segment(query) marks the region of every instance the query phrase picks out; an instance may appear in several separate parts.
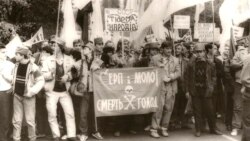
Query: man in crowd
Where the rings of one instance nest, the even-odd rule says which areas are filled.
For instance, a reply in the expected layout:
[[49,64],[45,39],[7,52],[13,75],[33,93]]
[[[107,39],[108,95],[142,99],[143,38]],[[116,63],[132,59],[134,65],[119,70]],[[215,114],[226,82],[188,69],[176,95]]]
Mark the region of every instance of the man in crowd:
[[178,85],[177,83],[178,89],[178,93],[176,94],[176,98],[174,107],[173,116],[171,116],[175,118],[176,119],[171,118],[174,120],[174,128],[180,128],[184,126],[185,125],[184,120],[184,114],[187,103],[187,99],[185,95],[186,91],[186,87],[184,74],[185,74],[188,62],[188,58],[184,56],[184,50],[185,48],[181,45],[183,44],[176,44],[175,47],[175,54],[178,59],[178,62],[180,66],[181,75],[178,79]]
[[241,89],[243,101],[242,106],[243,107],[242,114],[242,122],[243,128],[242,141],[250,141],[250,108],[250,57],[248,57],[244,62],[244,64],[241,75],[242,89]]
[[234,91],[234,95],[233,98],[234,102],[233,111],[233,119],[232,123],[233,129],[231,133],[231,135],[235,136],[238,135],[238,130],[240,130],[242,126],[242,116],[241,118],[242,112],[242,101],[241,90],[240,92],[242,85],[241,86],[240,76],[243,65],[244,60],[246,59],[248,54],[248,50],[245,46],[244,44],[239,44],[238,47],[237,51],[234,56],[231,62],[231,67],[232,69],[235,73]]
[[222,83],[222,79],[224,75],[223,69],[223,65],[221,60],[217,58],[216,54],[217,54],[218,49],[216,45],[212,43],[210,43],[205,45],[206,56],[208,60],[215,64],[216,74],[216,83],[213,94],[214,109],[217,116],[217,117],[221,117],[222,114],[224,110],[224,95]]
[[196,131],[195,136],[200,138],[202,125],[203,119],[204,121],[203,116],[207,118],[209,127],[210,129],[210,133],[215,134],[222,134],[216,129],[215,112],[214,114],[213,100],[212,98],[214,89],[216,82],[216,75],[215,68],[214,64],[205,57],[205,50],[203,45],[200,44],[195,46],[196,57],[190,61],[187,67],[187,77],[188,84],[187,88],[189,93],[192,97],[193,107],[195,119],[195,129]]
[[[82,55],[83,62],[82,71],[82,76],[81,81],[85,86],[85,91],[82,98],[80,110],[80,122],[78,127],[80,131],[80,135],[79,137],[80,141],[86,141],[90,132],[93,137],[100,140],[103,139],[97,128],[97,120],[95,116],[94,109],[94,98],[93,87],[92,72],[96,70],[101,68],[103,62],[101,61],[100,56],[101,53],[95,52],[94,54],[95,48],[91,43],[87,43],[87,44],[83,46]],[[80,66],[78,66],[78,70],[80,70]]]
[[163,49],[163,54],[161,55],[157,55],[153,57],[152,62],[153,66],[159,67],[164,69],[164,74],[163,78],[164,84],[161,89],[162,89],[160,95],[160,105],[158,110],[153,114],[150,132],[151,133],[150,135],[155,138],[159,138],[160,136],[157,130],[160,129],[163,136],[167,137],[168,135],[168,128],[170,120],[174,106],[175,100],[175,95],[177,92],[177,80],[180,76],[180,66],[177,58],[176,58],[171,54],[173,49],[173,45],[170,41],[166,41],[161,44],[162,51]]
[[94,39],[94,45],[96,48],[103,49],[104,45],[103,38],[99,37],[98,37]]
[[8,141],[7,134],[8,131],[11,123],[12,113],[12,82],[13,76],[14,64],[11,62],[6,60],[7,58],[5,54],[6,49],[4,44],[0,42],[0,114],[0,140],[3,141]]
[[223,51],[221,56],[217,57],[223,62],[223,83],[225,95],[225,121],[226,127],[228,131],[232,131],[232,126],[233,108],[233,102],[234,84],[234,80],[230,66],[231,66],[229,53],[229,49],[230,49],[228,45],[227,44],[224,48],[224,51]]
[[57,119],[57,106],[58,102],[61,104],[64,114],[66,121],[67,136],[68,140],[76,140],[76,131],[75,120],[74,111],[73,107],[72,100],[68,92],[69,87],[70,85],[70,81],[72,78],[70,71],[72,67],[73,63],[73,58],[70,56],[64,54],[63,51],[63,47],[65,44],[65,42],[58,38],[55,38],[53,42],[53,47],[55,50],[55,56],[54,60],[49,60],[47,68],[43,75],[47,77],[48,80],[50,76],[51,81],[46,81],[45,85],[46,101],[46,105],[48,112],[48,118],[53,137],[55,141],[56,141],[60,140],[61,132],[60,134],[59,125]]
[[13,120],[12,120],[14,128],[13,129],[13,137],[14,141],[20,141],[21,139],[21,130],[22,126],[23,116],[25,116],[26,122],[28,126],[28,136],[30,140],[31,141],[35,141],[36,139],[36,133],[35,112],[35,108],[36,100],[35,95],[41,90],[44,85],[44,78],[39,70],[38,66],[30,61],[29,56],[28,58],[29,53],[29,49],[24,47],[18,47],[16,51],[16,55],[15,57],[17,64],[14,71],[14,84],[13,89],[14,87],[13,93],[14,91],[13,110]]

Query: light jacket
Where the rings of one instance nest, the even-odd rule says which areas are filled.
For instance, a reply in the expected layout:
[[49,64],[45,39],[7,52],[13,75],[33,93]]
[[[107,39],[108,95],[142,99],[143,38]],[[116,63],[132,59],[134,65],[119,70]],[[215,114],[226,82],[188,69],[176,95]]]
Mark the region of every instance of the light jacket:
[[[35,64],[31,62],[29,62],[29,63],[26,74],[25,83],[25,88],[24,95],[27,94],[31,93],[36,94],[42,89],[45,83],[44,78],[40,71],[38,66]],[[19,63],[18,62],[15,66],[14,70],[13,83],[13,91],[15,91],[15,86],[17,71],[17,69],[19,65]]]
[[161,55],[157,55],[153,56],[151,61],[152,65],[152,66],[159,67],[164,69],[164,76],[161,77],[168,76],[166,77],[171,77],[171,81],[169,82],[164,83],[163,88],[162,86],[162,91],[166,92],[170,90],[172,91],[172,94],[176,94],[178,91],[177,83],[177,79],[181,76],[181,71],[178,59],[176,57],[172,56],[170,56],[168,61],[167,62],[163,62],[162,59],[166,58],[165,57]]
[[[46,81],[45,84],[44,88],[46,92],[50,92],[53,91],[55,83],[56,65],[56,60],[55,56],[51,56],[42,63],[44,65],[41,68],[43,76],[44,76]],[[67,78],[66,86],[67,90],[69,89],[70,85],[70,80],[72,79],[71,70],[72,67],[74,63],[74,61],[72,57],[64,54],[63,57],[63,61],[64,75],[66,75],[68,79]]]
[[235,72],[235,80],[237,83],[241,83],[240,77],[243,64],[244,60],[247,58],[248,54],[248,49],[240,46],[234,56],[232,60],[231,61],[231,67]]
[[[90,66],[90,70],[88,70],[88,66],[87,61],[86,59],[80,60],[75,63],[74,66],[78,71],[79,72],[80,70],[82,60],[83,62],[82,77],[81,81],[86,87],[86,92],[93,92],[93,75],[92,75],[95,70],[100,69],[103,63],[103,61],[102,60],[98,58],[94,58],[94,59],[91,64]],[[88,86],[88,90],[87,88]]]
[[241,78],[241,82],[243,86],[242,92],[243,96],[243,99],[247,99],[250,100],[250,57],[246,57],[248,58],[244,61],[244,64],[241,75],[240,80]]

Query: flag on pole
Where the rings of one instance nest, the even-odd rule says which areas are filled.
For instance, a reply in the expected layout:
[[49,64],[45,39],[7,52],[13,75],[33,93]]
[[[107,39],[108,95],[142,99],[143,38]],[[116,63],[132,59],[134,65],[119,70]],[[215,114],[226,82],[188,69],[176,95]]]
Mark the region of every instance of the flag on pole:
[[230,37],[233,24],[234,25],[238,25],[243,22],[250,18],[250,1],[248,0],[224,0],[219,10],[219,14],[222,28],[223,29],[220,41],[220,51],[223,52],[225,44],[226,44],[227,40],[230,40],[231,36]]
[[16,57],[15,56],[16,50],[17,48],[22,46],[22,42],[19,36],[20,35],[16,35],[6,46],[6,56],[10,58]]
[[141,34],[147,27],[164,20],[164,21],[168,21],[173,13],[185,8],[202,3],[204,3],[212,0],[154,0],[149,6],[148,8],[139,20],[138,25],[139,26],[138,29],[136,37],[138,38]]
[[91,1],[89,0],[72,0],[72,3],[74,7],[76,7],[81,10],[82,9]]
[[100,0],[92,0],[93,14],[92,12],[91,19],[91,24],[90,22],[91,32],[90,38],[93,42],[94,38],[100,37],[104,37],[103,23],[101,9]]
[[196,5],[195,19],[195,25],[197,25],[199,21],[199,17],[202,11],[204,11],[205,7],[205,4],[203,3],[199,4]]
[[27,45],[30,46],[37,43],[44,41],[44,38],[43,29],[41,26],[37,32],[36,32],[34,36],[30,37],[32,38],[27,41],[23,43]]
[[72,1],[70,0],[64,0],[62,5],[63,19],[64,19],[63,24],[62,32],[61,33],[60,38],[65,41],[67,47],[73,47],[73,41],[79,38],[78,34],[76,30],[76,24],[73,10],[72,5]]

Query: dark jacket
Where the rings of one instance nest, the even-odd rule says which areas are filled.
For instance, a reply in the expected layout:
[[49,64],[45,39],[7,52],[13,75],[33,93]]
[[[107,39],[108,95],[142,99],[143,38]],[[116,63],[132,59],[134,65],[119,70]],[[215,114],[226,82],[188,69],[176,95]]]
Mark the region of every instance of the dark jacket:
[[[215,64],[210,61],[206,60],[207,65],[206,70],[206,90],[203,96],[208,98],[213,96],[213,92],[215,87],[216,81],[216,75]],[[192,59],[188,64],[187,68],[187,72],[185,77],[187,82],[186,81],[187,86],[187,90],[190,94],[190,95],[194,96],[198,96],[197,92],[196,94],[195,83],[195,75],[196,63],[196,59]]]

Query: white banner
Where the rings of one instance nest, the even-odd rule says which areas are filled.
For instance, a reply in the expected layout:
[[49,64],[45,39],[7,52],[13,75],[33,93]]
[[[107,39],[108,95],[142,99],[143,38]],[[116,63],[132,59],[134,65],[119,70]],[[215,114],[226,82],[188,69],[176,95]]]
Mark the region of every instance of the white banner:
[[134,10],[122,9],[106,8],[105,11],[105,29],[111,31],[136,31],[138,28],[138,12]]
[[174,29],[190,29],[190,16],[180,15],[174,15],[174,26],[173,24]]

